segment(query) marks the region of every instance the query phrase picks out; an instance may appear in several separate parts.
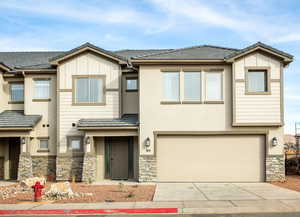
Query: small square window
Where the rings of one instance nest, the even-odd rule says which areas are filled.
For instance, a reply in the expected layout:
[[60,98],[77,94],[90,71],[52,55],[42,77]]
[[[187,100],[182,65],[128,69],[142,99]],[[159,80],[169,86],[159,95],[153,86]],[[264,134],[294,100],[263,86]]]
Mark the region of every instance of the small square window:
[[82,138],[80,137],[76,137],[77,136],[73,137],[68,137],[68,149],[71,151],[82,151]]
[[50,80],[35,80],[35,92],[34,99],[49,99],[50,97]]
[[138,83],[137,78],[126,78],[126,91],[136,91],[138,88]]
[[252,93],[261,93],[268,92],[268,71],[266,70],[248,70],[247,75],[247,92]]
[[40,149],[49,149],[49,140],[43,139],[44,140],[40,140]]

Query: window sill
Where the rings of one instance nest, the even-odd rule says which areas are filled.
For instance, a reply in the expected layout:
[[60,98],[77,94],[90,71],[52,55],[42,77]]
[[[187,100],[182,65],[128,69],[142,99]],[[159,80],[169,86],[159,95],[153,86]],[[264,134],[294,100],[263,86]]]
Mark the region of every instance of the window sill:
[[8,104],[24,104],[24,101],[9,101]]
[[36,151],[40,153],[45,152],[50,152],[50,150],[48,149],[41,149],[43,148],[39,149]]
[[179,101],[162,101],[159,103],[165,105],[170,104],[181,104],[181,102]]
[[204,101],[204,104],[224,104],[224,101]]
[[127,90],[126,88],[126,92],[138,92],[138,89],[133,89]]
[[107,104],[103,102],[104,103],[72,103],[72,106],[104,106]]
[[32,102],[47,102],[51,101],[50,97],[49,99],[33,99]]
[[247,92],[246,90],[245,95],[271,95],[271,92],[267,91],[269,92]]
[[201,104],[204,102],[200,101],[182,101],[182,104]]

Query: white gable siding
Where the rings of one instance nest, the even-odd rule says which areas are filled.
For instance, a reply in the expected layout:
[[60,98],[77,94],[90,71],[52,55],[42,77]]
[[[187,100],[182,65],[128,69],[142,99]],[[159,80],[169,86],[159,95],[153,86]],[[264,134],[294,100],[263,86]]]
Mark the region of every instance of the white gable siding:
[[[251,54],[236,61],[233,66],[234,68],[234,74],[235,76],[233,80],[235,89],[233,93],[235,94],[234,101],[235,99],[234,116],[234,124],[259,124],[263,123],[272,124],[277,124],[281,123],[281,82],[277,79],[281,79],[280,73],[281,69],[281,63],[277,60],[271,57],[258,52]],[[245,88],[246,84],[245,79],[245,67],[270,67],[270,95],[245,95]]]

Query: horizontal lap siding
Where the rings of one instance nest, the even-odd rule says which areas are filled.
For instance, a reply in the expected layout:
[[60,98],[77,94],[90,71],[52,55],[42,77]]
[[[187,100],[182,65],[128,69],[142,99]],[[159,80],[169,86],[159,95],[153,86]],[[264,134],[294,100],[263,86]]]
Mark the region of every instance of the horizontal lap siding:
[[270,89],[271,94],[267,95],[246,95],[245,92],[246,85],[245,78],[245,67],[270,67],[270,79],[280,79],[281,63],[269,56],[266,56],[262,54],[257,52],[240,59],[234,63],[235,70],[234,71],[235,76],[234,80],[240,80],[235,82],[235,109],[235,124],[254,123],[281,123],[281,83],[276,81],[271,82],[270,86],[271,90]]
[[[77,124],[79,119],[86,118],[113,119],[119,117],[119,91],[106,91],[106,104],[102,106],[76,106],[72,105],[72,92],[59,92],[59,136],[60,152],[66,152],[67,135],[83,135],[84,132],[78,131],[76,127],[72,127],[72,123]],[[120,70],[120,66],[116,63],[109,61],[104,58],[95,55],[91,53],[87,53],[74,58],[59,66],[59,89],[72,89],[72,75],[93,75],[98,74],[106,76],[106,88],[119,88]]]

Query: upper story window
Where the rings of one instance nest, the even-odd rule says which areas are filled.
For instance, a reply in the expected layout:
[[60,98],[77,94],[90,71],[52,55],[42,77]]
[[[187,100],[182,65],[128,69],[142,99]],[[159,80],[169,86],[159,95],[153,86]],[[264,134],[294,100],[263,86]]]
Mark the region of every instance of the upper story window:
[[131,91],[137,91],[138,89],[138,80],[137,78],[133,78],[127,77],[126,80],[126,91],[130,92]]
[[269,91],[268,88],[268,70],[253,70],[249,69],[247,72],[246,77],[246,93],[255,94],[263,93],[267,93]]
[[76,87],[73,87],[73,104],[82,105],[101,105],[105,104],[105,92],[104,94],[105,86],[105,77],[102,75],[95,75],[93,76],[74,76],[74,78],[73,85]]
[[222,101],[223,99],[223,87],[222,83],[223,83],[222,79],[223,73],[221,72],[206,72],[206,85],[205,83],[206,89],[206,101],[209,102]]
[[34,99],[50,99],[50,80],[48,79],[37,79],[35,80],[34,81],[34,89],[35,87],[34,95]]
[[163,98],[164,101],[171,101],[176,102],[180,101],[180,93],[179,84],[180,72],[163,72],[164,97]]
[[201,72],[191,72],[185,71],[184,74],[184,101],[200,101],[201,99]]
[[10,86],[10,92],[11,96],[10,98],[11,102],[24,102],[24,84],[22,83],[11,83]]

